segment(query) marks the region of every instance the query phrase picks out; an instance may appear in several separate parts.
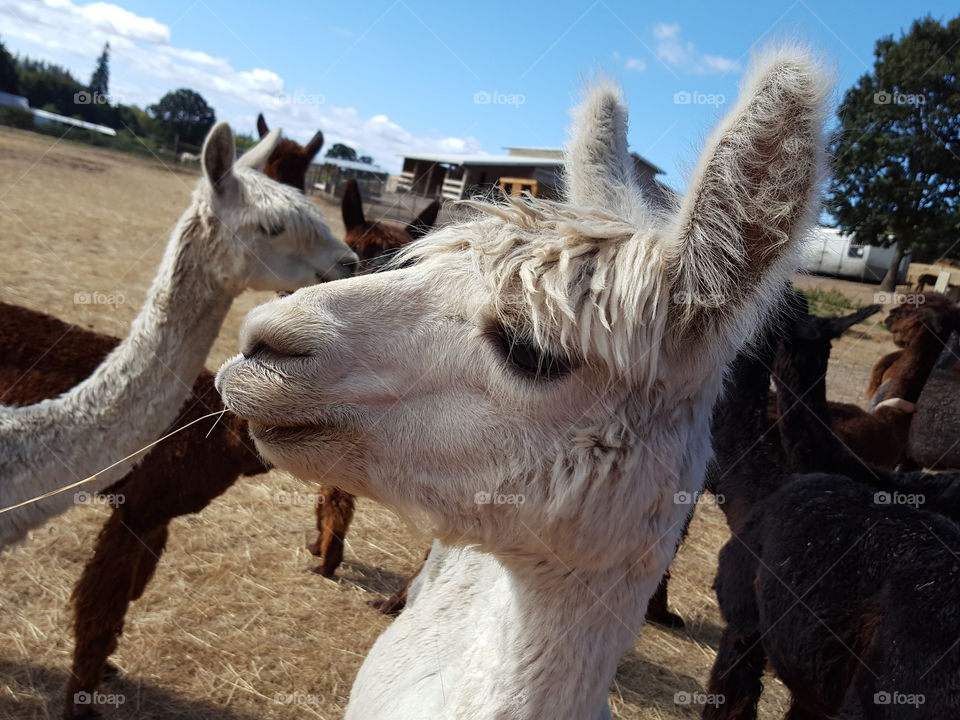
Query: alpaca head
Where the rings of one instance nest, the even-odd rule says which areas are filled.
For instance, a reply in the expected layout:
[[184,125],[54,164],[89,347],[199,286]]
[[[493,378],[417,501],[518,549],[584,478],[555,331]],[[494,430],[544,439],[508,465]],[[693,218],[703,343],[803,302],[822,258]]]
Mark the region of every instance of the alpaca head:
[[[306,174],[312,161],[322,147],[324,140],[322,131],[317,131],[308,143],[302,146],[292,140],[285,138],[280,139],[264,164],[263,169],[264,174],[280,182],[305,192],[306,186]],[[270,132],[262,114],[258,114],[257,121],[258,132],[261,139],[265,138]]]
[[602,85],[589,91],[576,116],[566,162],[566,202],[511,198],[508,205],[475,204],[476,218],[435,232],[409,247],[400,257],[416,261],[405,267],[300,291],[252,311],[242,332],[242,354],[222,367],[217,382],[227,406],[250,421],[251,433],[266,459],[307,479],[336,478],[338,486],[409,512],[422,512],[447,542],[471,543],[506,556],[556,554],[571,566],[605,567],[628,556],[649,571],[668,562],[688,510],[674,496],[699,490],[709,453],[709,419],[724,367],[773,303],[796,264],[799,241],[811,221],[821,167],[825,81],[812,59],[797,50],[767,56],[750,77],[736,106],[708,143],[686,198],[669,217],[654,211],[639,194],[627,150],[626,112],[615,89]]
[[355,254],[329,230],[319,209],[299,192],[264,175],[261,170],[279,140],[279,128],[273,131],[237,160],[234,139],[230,126],[222,122],[214,126],[206,138],[202,153],[203,175],[194,194],[194,205],[181,222],[181,231],[195,235],[195,245],[208,256],[206,265],[218,275],[217,280],[232,293],[247,288],[263,290],[292,290],[319,282],[349,277],[357,258]]
[[885,321],[886,328],[891,332],[893,341],[898,347],[905,348],[917,342],[928,334],[944,339],[953,331],[960,329],[960,308],[945,296],[939,293],[928,292],[917,296],[918,303],[897,305],[890,312]]
[[370,267],[376,259],[390,254],[414,240],[422,237],[427,234],[436,222],[440,208],[440,201],[433,201],[420,213],[414,221],[403,229],[395,227],[383,221],[367,221],[364,214],[361,194],[357,181],[352,178],[345,183],[341,206],[341,212],[346,232],[345,242],[358,254],[360,261]]
[[[803,378],[825,378],[833,340],[838,339],[855,325],[863,322],[883,309],[879,304],[868,305],[852,313],[842,316],[820,317],[809,314],[809,303],[802,294],[791,290],[786,293],[783,312],[786,316],[781,345],[787,351],[778,355],[778,362],[785,360],[794,366],[803,368]],[[804,383],[803,391],[809,389]]]

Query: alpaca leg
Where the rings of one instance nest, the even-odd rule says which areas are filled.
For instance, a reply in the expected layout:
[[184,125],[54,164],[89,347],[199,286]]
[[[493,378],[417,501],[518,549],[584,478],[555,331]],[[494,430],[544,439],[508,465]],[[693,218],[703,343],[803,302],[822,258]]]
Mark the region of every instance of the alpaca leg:
[[322,562],[313,568],[314,572],[328,578],[333,576],[343,559],[345,537],[353,517],[355,506],[355,497],[334,487],[329,486],[321,488],[316,507],[317,526],[319,534],[316,541],[307,547],[312,554],[322,557]]
[[412,585],[418,578],[423,569],[429,554],[429,549],[420,565],[408,579],[400,591],[383,600],[372,601],[370,605],[378,610],[385,615],[396,616],[405,608],[408,598],[408,594]]
[[668,569],[661,579],[656,591],[650,600],[646,612],[646,621],[662,625],[666,627],[683,628],[685,624],[682,618],[678,615],[670,611],[668,607],[668,586],[670,573]]
[[[668,605],[668,585],[670,577],[669,567],[665,572],[654,594],[649,601],[646,613],[646,620],[666,627],[681,628],[686,627],[683,619],[678,615],[670,611]],[[677,545],[678,550],[686,539],[693,516],[692,510],[687,518]]]
[[65,718],[96,717],[94,707],[84,701],[84,695],[94,692],[101,680],[108,658],[115,651],[130,601],[141,596],[154,571],[167,539],[166,525],[139,536],[123,524],[124,512],[115,511],[101,532],[92,558],[87,564],[73,593],[75,645],[71,677],[67,686]]
[[759,633],[743,637],[728,627],[723,632],[717,656],[711,672],[707,694],[723,698],[722,702],[705,706],[702,716],[703,720],[756,720],[758,702],[763,689],[762,678],[765,661],[765,655]]

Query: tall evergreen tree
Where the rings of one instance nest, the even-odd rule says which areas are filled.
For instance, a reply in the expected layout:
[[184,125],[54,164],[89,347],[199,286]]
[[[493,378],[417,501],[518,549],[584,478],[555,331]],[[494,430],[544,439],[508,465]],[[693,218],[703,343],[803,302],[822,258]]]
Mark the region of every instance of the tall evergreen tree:
[[15,61],[2,42],[0,42],[0,91],[15,94],[20,94],[19,77]]
[[104,46],[102,52],[97,61],[97,65],[91,77],[89,88],[92,95],[103,99],[104,103],[108,97],[109,89],[109,55],[110,47],[108,41]]

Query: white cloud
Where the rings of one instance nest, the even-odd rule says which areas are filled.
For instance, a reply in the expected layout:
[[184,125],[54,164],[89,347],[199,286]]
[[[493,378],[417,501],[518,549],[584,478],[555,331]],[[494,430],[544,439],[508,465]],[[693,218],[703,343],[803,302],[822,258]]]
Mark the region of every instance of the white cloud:
[[625,65],[626,69],[637,72],[641,72],[647,69],[647,64],[643,60],[635,58],[627,58]]
[[285,134],[304,143],[319,129],[324,132],[327,146],[343,141],[395,173],[399,171],[402,152],[440,152],[479,153],[483,149],[474,137],[418,136],[392,121],[384,113],[362,118],[354,108],[329,104],[318,88],[290,88],[279,74],[267,68],[235,69],[226,58],[215,58],[203,51],[171,45],[171,28],[151,18],[139,16],[111,3],[96,2],[84,6],[73,0],[1,0],[0,5],[0,30],[9,50],[42,57],[70,68],[79,79],[86,80],[105,41],[111,44],[111,96],[114,101],[145,106],[157,101],[164,92],[186,86],[202,94],[214,107],[219,118],[229,121],[238,132],[253,132],[256,114],[263,111],[270,125],[283,125]]
[[740,64],[736,61],[721,56],[702,54],[698,52],[692,42],[683,40],[680,35],[680,26],[676,24],[658,23],[654,28],[654,37],[658,41],[655,50],[658,58],[666,64],[675,69],[696,74],[714,74],[740,70]]
[[[170,42],[170,29],[165,25],[149,17],[138,16],[116,5],[102,2],[96,2],[78,9],[80,14],[106,32],[122,36],[131,39],[157,44],[165,44]],[[65,2],[57,2],[59,6],[65,9],[70,9],[70,4]]]

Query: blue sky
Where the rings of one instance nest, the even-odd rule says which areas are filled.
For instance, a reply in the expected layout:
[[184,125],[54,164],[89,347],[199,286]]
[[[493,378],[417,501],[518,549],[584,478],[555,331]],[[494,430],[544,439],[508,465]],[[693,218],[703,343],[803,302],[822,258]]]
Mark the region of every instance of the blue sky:
[[732,102],[752,49],[782,38],[802,40],[822,52],[838,72],[838,95],[871,66],[875,39],[907,28],[913,19],[928,13],[943,21],[959,12],[955,3],[923,0],[917,5],[883,0],[868,3],[809,0],[790,2],[741,2],[723,7],[715,3],[649,3],[602,0],[550,2],[474,3],[409,0],[231,2],[227,0],[120,0],[91,3],[80,0],[4,0],[0,5],[0,36],[11,50],[62,62],[86,81],[104,39],[114,46],[111,91],[119,100],[144,105],[177,86],[195,87],[237,130],[251,132],[258,109],[296,138],[304,141],[319,127],[329,142],[344,141],[396,171],[402,150],[499,153],[504,145],[560,146],[565,139],[570,110],[586,77],[599,70],[622,84],[631,110],[630,147],[666,171],[665,182],[681,190],[706,133]]

